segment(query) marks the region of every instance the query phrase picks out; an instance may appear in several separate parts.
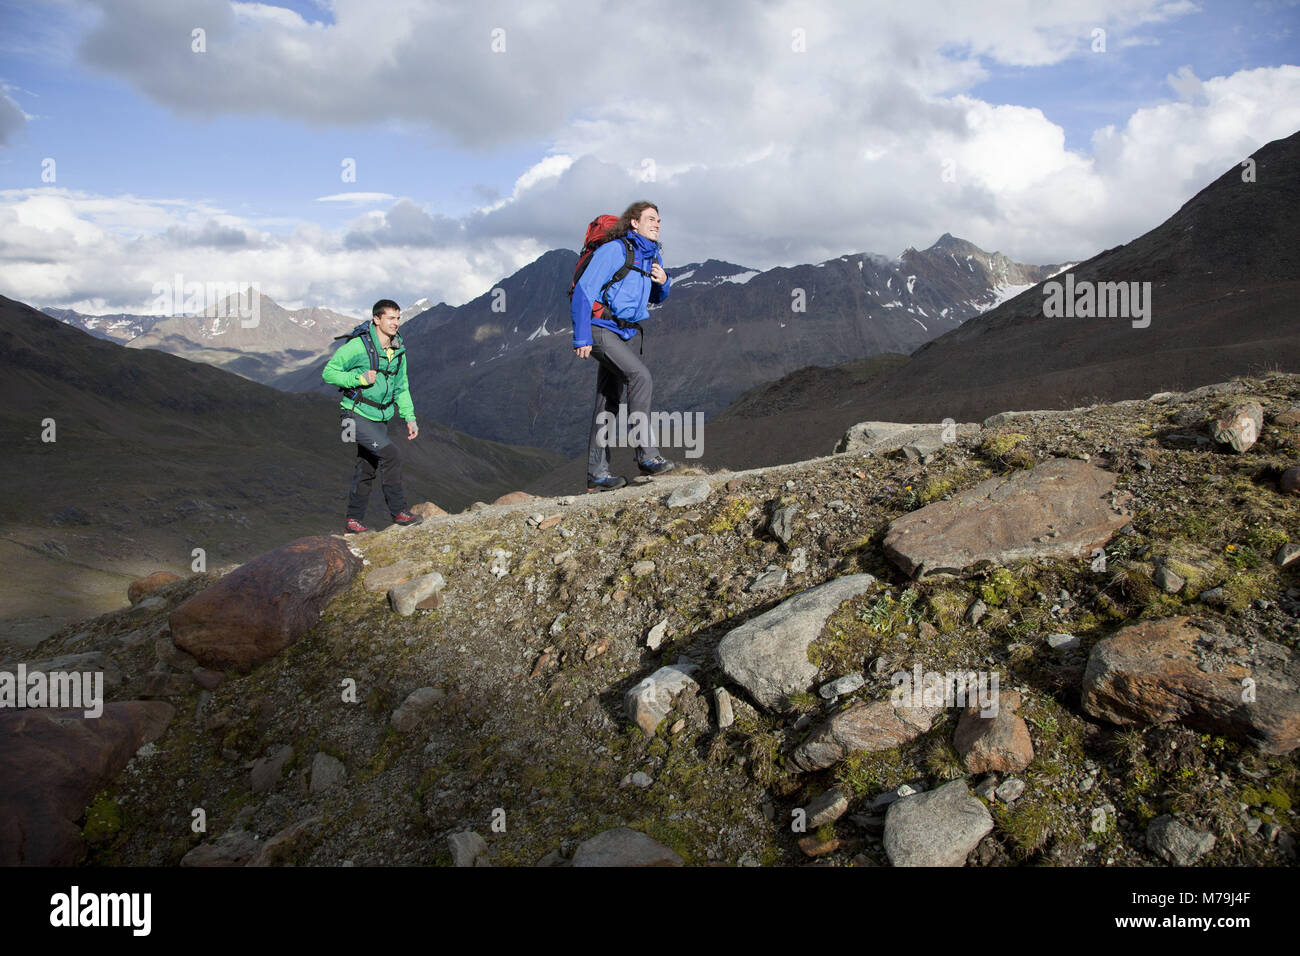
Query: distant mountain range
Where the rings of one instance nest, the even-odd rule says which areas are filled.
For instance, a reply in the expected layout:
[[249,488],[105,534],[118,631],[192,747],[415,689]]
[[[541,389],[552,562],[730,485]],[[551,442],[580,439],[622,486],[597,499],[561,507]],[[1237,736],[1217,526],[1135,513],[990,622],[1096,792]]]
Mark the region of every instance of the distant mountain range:
[[[928,250],[907,249],[897,260],[868,254],[844,256],[823,263],[759,271],[715,259],[671,268],[672,294],[645,325],[645,358],[655,378],[656,407],[715,414],[744,391],[810,364],[832,364],[884,353],[906,353],[1059,270],[1059,266],[1024,265],[946,234]],[[411,361],[411,385],[418,413],[482,437],[575,453],[585,448],[596,369],[593,363],[574,359],[567,292],[578,257],[574,251],[553,249],[464,306],[439,304],[405,321],[402,333]],[[323,358],[275,381],[276,386],[296,391],[327,391],[318,374]]]
[[[853,423],[870,420],[906,422],[977,421],[1006,409],[1070,408],[1100,402],[1144,398],[1161,390],[1183,390],[1269,370],[1300,371],[1300,227],[1293,210],[1300,208],[1300,137],[1300,132],[1256,151],[1256,181],[1243,181],[1240,165],[1231,168],[1163,223],[1140,237],[1073,266],[1051,280],[1077,289],[1100,282],[1151,282],[1149,326],[1136,328],[1132,317],[1045,317],[1046,286],[1039,284],[905,355],[887,355],[830,366],[809,366],[751,390],[705,424],[701,464],[738,470],[829,455],[840,435]],[[586,458],[580,455],[526,488],[547,495],[581,486]],[[629,474],[629,453],[615,463]],[[665,454],[684,462],[681,451],[665,450]]]
[[124,344],[152,330],[155,325],[168,317],[160,315],[141,315],[121,313],[100,315],[81,313],[71,309],[45,308],[40,311],[64,323],[80,329],[98,338]]
[[250,318],[241,320],[239,310],[233,298],[210,306],[203,314],[166,316],[152,315],[89,315],[65,309],[44,308],[44,313],[100,338],[137,348],[154,349],[221,368],[263,384],[272,384],[277,378],[319,358],[331,345],[334,337],[356,326],[362,319],[321,308],[285,309],[266,296],[259,294],[256,324],[252,319],[253,310],[244,302],[244,314]]

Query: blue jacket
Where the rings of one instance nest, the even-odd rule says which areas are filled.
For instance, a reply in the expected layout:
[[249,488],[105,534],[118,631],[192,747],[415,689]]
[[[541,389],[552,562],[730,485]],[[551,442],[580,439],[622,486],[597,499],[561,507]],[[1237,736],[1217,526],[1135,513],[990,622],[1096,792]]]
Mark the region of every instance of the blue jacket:
[[[573,348],[592,345],[591,325],[595,324],[613,331],[626,341],[635,334],[635,329],[622,330],[613,322],[603,317],[592,319],[592,303],[599,301],[601,288],[627,260],[622,240],[610,240],[597,248],[574,289],[571,314],[574,331]],[[635,271],[629,271],[622,281],[610,286],[606,296],[616,316],[628,322],[639,322],[649,317],[647,304],[662,302],[670,293],[671,278],[661,285]],[[633,230],[627,234],[634,247],[633,264],[648,273],[653,262],[662,263],[659,245]]]

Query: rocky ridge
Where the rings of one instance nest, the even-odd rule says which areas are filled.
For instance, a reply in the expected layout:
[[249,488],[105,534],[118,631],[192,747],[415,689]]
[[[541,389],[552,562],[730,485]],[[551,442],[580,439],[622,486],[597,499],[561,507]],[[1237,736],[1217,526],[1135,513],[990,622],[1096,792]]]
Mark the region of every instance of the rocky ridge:
[[[280,648],[232,657],[193,637],[172,641],[180,607],[231,576],[232,568],[139,589],[133,608],[81,623],[42,643],[32,658],[104,654],[121,673],[111,701],[167,700],[175,716],[122,767],[104,763],[79,826],[80,851],[60,835],[58,855],[24,862],[219,865],[274,864],[635,865],[720,864],[995,865],[1048,861],[1075,865],[1282,864],[1295,861],[1297,743],[1300,504],[1284,477],[1300,458],[1300,376],[1277,374],[1080,410],[1002,413],[924,449],[888,445],[752,472],[670,476],[602,495],[521,499],[345,539],[352,558],[306,617],[286,606],[293,629],[265,628]],[[896,529],[991,497],[1004,505],[984,508],[970,534],[998,546],[956,562],[917,562],[885,543]],[[771,624],[798,612],[796,597],[853,575],[835,607],[803,627]],[[1133,641],[1162,639],[1184,650],[1164,669],[1128,649]],[[737,666],[724,646],[750,633],[778,643]],[[1111,526],[1080,530],[1081,548],[1061,548],[1076,518],[1090,506]],[[1252,422],[1251,403],[1261,410],[1257,435],[1216,433],[1219,422]],[[297,541],[293,580],[324,581]],[[262,614],[279,557],[258,558]],[[339,538],[306,539],[335,568]],[[0,760],[20,772],[24,758],[0,747]],[[16,797],[0,784],[0,804],[10,811]],[[1035,487],[1033,514],[1017,491]],[[984,700],[992,676],[1003,696]]]

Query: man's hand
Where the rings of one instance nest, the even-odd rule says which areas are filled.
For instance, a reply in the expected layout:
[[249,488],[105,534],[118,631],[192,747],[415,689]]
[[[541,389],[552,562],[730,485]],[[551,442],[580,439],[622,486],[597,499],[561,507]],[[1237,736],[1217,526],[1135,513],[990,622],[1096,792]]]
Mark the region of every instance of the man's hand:
[[667,280],[667,276],[665,271],[659,262],[653,262],[651,270],[651,276],[652,282],[663,285]]
[[412,421],[407,421],[408,435],[408,440],[414,440],[418,435],[419,430],[416,422]]
[[362,372],[362,383],[368,385],[373,385],[376,379],[376,371],[372,369]]
[[588,345],[588,346],[577,347],[574,350],[576,356],[581,359],[586,359],[591,355],[592,346]]

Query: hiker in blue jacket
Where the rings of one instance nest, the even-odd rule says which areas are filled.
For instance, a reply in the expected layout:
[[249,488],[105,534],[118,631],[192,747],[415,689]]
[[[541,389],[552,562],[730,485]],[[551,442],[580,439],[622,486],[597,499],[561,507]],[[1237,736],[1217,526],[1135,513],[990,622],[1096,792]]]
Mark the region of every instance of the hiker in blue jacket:
[[[626,388],[629,421],[644,421],[644,443],[634,449],[640,473],[652,476],[672,471],[674,464],[661,456],[649,427],[653,383],[649,370],[627,342],[640,330],[638,324],[649,317],[647,304],[661,302],[669,295],[671,282],[664,269],[658,241],[660,222],[657,206],[642,200],[627,207],[603,244],[597,247],[573,290],[571,315],[574,330],[573,349],[579,359],[596,358],[599,365],[596,386],[597,392],[590,435],[587,474],[588,491],[612,490],[627,485],[624,478],[610,474],[608,444],[601,440],[601,412],[617,417],[622,389]],[[632,267],[620,281],[610,281],[627,262],[627,242],[631,243]]]

